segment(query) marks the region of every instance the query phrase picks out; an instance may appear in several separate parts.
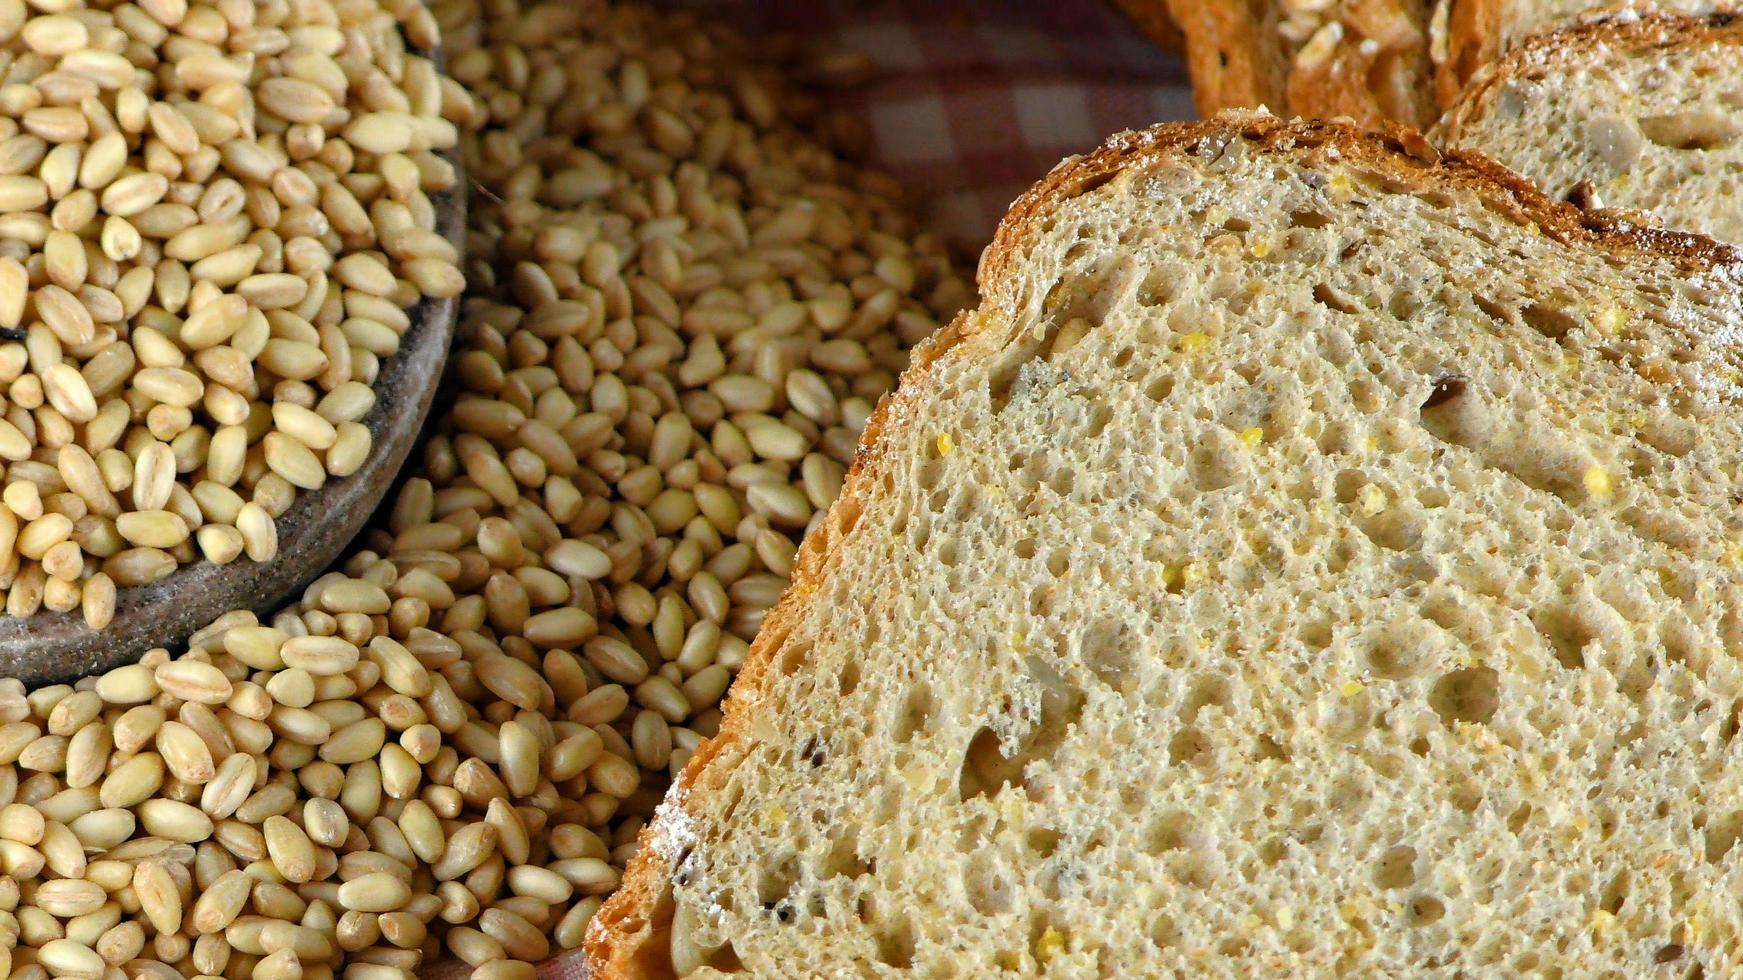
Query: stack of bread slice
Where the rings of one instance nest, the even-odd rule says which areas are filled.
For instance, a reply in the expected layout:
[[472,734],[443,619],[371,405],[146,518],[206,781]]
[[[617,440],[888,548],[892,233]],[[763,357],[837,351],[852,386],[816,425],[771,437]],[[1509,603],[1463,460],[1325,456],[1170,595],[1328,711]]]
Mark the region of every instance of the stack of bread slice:
[[[1736,183],[1743,136],[1743,30],[1726,14],[1623,14],[1518,37],[1568,12],[1570,2],[1351,2],[1315,9],[1407,13],[1425,47],[1399,55],[1404,88],[1370,74],[1329,106],[1425,123],[1450,106],[1432,133],[1236,112],[1121,136],[1059,167],[1013,207],[980,265],[981,303],[931,340],[870,423],[841,498],[803,545],[788,594],[768,616],[731,694],[720,735],[699,749],[649,826],[623,887],[594,919],[587,948],[594,977],[1743,977],[1743,252],[1677,226],[1743,241]],[[1267,3],[1170,2],[1197,69],[1211,15],[1267,18]],[[1244,58],[1222,33],[1220,67],[1288,88],[1273,52]],[[1444,107],[1433,80],[1450,65],[1467,76]]]

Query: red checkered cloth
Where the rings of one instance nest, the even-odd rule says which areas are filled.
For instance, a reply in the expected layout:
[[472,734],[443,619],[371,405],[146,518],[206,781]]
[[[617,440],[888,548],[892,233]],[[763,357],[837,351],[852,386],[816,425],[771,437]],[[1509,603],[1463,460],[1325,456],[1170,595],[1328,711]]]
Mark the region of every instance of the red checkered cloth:
[[[868,84],[841,91],[842,108],[863,114],[873,132],[873,159],[914,189],[930,227],[974,255],[985,245],[1012,200],[1044,175],[1064,156],[1089,150],[1111,132],[1194,115],[1185,66],[1176,55],[1156,48],[1100,0],[692,0],[682,5],[702,10],[750,34],[787,32],[828,47],[870,54],[880,69]],[[586,971],[576,951],[541,965],[540,980],[583,980]],[[425,972],[436,980],[458,980],[466,975],[463,965],[448,962]]]
[[1178,56],[1154,46],[1102,0],[773,0],[694,0],[686,6],[705,10],[748,33],[782,31],[873,56],[880,69],[870,84],[841,92],[843,107],[863,113],[873,132],[875,159],[920,194],[929,226],[975,254],[987,241],[1009,204],[1064,156],[1089,150],[1111,132],[1194,115],[1186,67]]

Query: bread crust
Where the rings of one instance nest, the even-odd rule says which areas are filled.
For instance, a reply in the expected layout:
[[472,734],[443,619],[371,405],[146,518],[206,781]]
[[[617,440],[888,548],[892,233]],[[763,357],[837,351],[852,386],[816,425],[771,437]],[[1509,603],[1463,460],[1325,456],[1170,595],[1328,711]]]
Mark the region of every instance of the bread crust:
[[1465,137],[1465,128],[1483,118],[1507,83],[1516,78],[1540,78],[1594,63],[1604,50],[1617,49],[1630,53],[1690,45],[1719,44],[1743,46],[1743,13],[1719,12],[1702,15],[1659,14],[1599,19],[1533,36],[1494,62],[1482,65],[1432,134],[1437,144],[1455,144]]
[[1183,37],[1185,54],[1192,82],[1195,105],[1201,115],[1208,117],[1225,108],[1269,106],[1285,112],[1284,67],[1280,38],[1256,18],[1254,3],[1223,1],[1206,3],[1201,0],[1167,0],[1167,11]]
[[1067,159],[1013,204],[981,260],[978,276],[983,298],[980,309],[966,311],[915,350],[897,390],[883,397],[868,423],[839,497],[825,521],[800,547],[788,590],[769,612],[726,701],[719,734],[698,747],[639,840],[639,849],[618,890],[593,918],[584,947],[591,977],[621,980],[670,975],[650,970],[665,962],[666,931],[655,921],[666,894],[674,854],[685,842],[668,839],[689,808],[690,793],[722,750],[749,737],[756,712],[780,709],[762,695],[778,652],[834,558],[830,545],[850,527],[880,480],[890,432],[906,414],[902,408],[929,390],[933,365],[985,325],[1013,311],[1020,300],[1015,267],[1044,230],[1047,214],[1059,203],[1094,189],[1124,170],[1211,151],[1233,137],[1249,140],[1249,151],[1361,165],[1390,180],[1427,191],[1453,187],[1474,190],[1494,209],[1565,244],[1599,248],[1621,256],[1646,254],[1671,260],[1686,276],[1743,263],[1743,252],[1701,236],[1638,226],[1611,212],[1589,211],[1549,199],[1522,178],[1477,153],[1436,153],[1418,132],[1395,126],[1378,133],[1342,121],[1285,121],[1263,113],[1230,112],[1205,121],[1163,124],[1144,131],[1118,134],[1087,155]]
[[[1403,71],[1410,79],[1431,74],[1426,25],[1416,23],[1414,31],[1398,27],[1416,19],[1410,12],[1420,5],[1404,0],[1363,0],[1344,12],[1349,22],[1327,23],[1334,31],[1297,46],[1286,41],[1277,22],[1284,9],[1277,0],[1168,0],[1169,12],[1184,36],[1197,109],[1206,117],[1224,109],[1266,107],[1280,113],[1314,117],[1346,116],[1373,126],[1390,117],[1414,125],[1427,125],[1432,99],[1408,86],[1378,84],[1389,70]],[[1393,35],[1387,45],[1378,45],[1363,33],[1364,29]]]
[[1437,0],[1445,10],[1445,51],[1438,53],[1433,65],[1432,82],[1437,103],[1443,111],[1458,101],[1468,81],[1486,64],[1494,60],[1499,52],[1509,0]]

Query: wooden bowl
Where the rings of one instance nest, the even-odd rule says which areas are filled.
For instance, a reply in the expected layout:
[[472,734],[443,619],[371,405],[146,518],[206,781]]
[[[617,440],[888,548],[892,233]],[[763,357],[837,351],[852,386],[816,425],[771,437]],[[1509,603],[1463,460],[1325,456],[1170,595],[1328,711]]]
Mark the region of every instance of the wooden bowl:
[[[196,560],[153,584],[119,589],[113,622],[103,630],[89,630],[78,610],[60,613],[44,609],[26,620],[0,615],[0,677],[17,677],[30,687],[71,680],[133,662],[153,647],[180,648],[188,636],[228,611],[247,608],[263,616],[274,613],[337,560],[392,489],[419,436],[442,376],[458,318],[459,300],[425,298],[409,311],[411,324],[396,355],[385,359],[374,387],[377,402],[363,421],[373,436],[370,456],[359,470],[348,477],[331,479],[317,491],[302,491],[277,522],[278,556],[259,564],[242,557],[223,566]],[[466,181],[456,154],[449,155],[459,177],[454,190],[435,196],[439,231],[464,254],[466,219]]]

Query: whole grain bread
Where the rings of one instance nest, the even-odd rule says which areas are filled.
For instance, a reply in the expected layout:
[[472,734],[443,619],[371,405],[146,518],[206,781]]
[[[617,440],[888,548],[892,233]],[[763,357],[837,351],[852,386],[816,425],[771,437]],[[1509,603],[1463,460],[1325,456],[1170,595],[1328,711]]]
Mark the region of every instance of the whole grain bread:
[[1207,115],[1224,108],[1266,106],[1278,112],[1313,117],[1349,116],[1370,125],[1387,119],[1425,128],[1456,101],[1476,71],[1531,35],[1585,19],[1639,11],[1696,14],[1735,6],[1731,0],[1128,0],[1128,4],[1165,4],[1183,32],[1199,112]]
[[1630,226],[1553,201],[1481,156],[1434,153],[1419,136],[1243,114],[1124,135],[1060,167],[1015,205],[980,264],[984,301],[930,341],[871,421],[842,497],[803,546],[789,592],[769,615],[732,691],[720,735],[699,749],[646,830],[623,887],[594,918],[586,948],[594,977],[1123,976],[1733,976],[1743,969],[1743,743],[1737,739],[1743,700],[1743,392],[1739,253],[1707,239]]
[[1743,206],[1736,174],[1743,169],[1743,16],[1722,13],[1699,16],[1659,16],[1604,20],[1537,36],[1481,71],[1433,136],[1444,145],[1481,150],[1539,184],[1551,196],[1585,193],[1604,204],[1648,211],[1668,226],[1700,232],[1731,242],[1743,242]]

